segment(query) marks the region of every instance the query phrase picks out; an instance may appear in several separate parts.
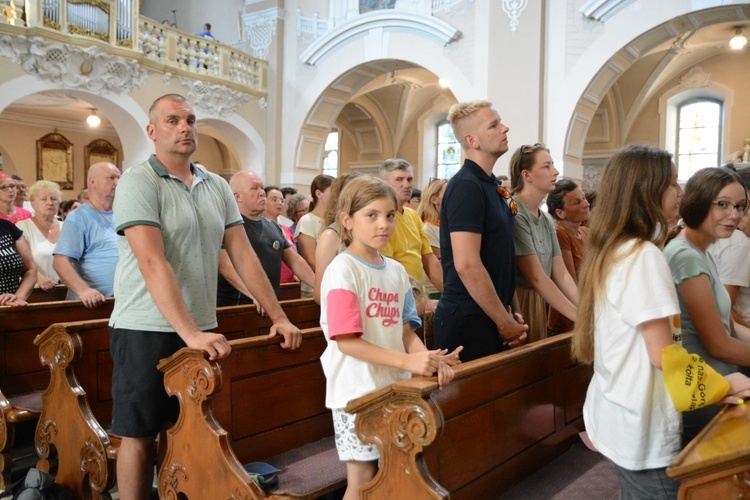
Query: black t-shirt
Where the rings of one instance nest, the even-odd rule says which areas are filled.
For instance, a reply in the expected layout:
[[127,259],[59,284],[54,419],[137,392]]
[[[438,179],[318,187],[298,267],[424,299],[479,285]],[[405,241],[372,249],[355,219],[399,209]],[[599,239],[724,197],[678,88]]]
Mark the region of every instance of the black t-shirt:
[[461,305],[464,311],[471,311],[482,314],[482,310],[473,300],[457,273],[454,264],[454,254],[462,250],[452,248],[450,233],[463,231],[481,234],[480,260],[487,270],[498,296],[504,305],[510,305],[515,291],[516,283],[516,267],[513,234],[514,220],[506,201],[496,192],[500,183],[494,175],[488,176],[474,161],[466,160],[464,166],[449,181],[441,204],[440,219],[440,233],[441,261],[444,279],[444,291],[440,299]]
[[[243,215],[244,227],[249,240],[278,298],[280,290],[281,267],[284,250],[292,245],[286,238],[279,224],[263,216],[257,221],[248,218]],[[251,299],[234,288],[223,276],[219,275],[217,290],[217,306],[239,305],[252,303]]]
[[23,261],[16,249],[16,241],[22,237],[23,232],[11,222],[4,219],[0,219],[0,293],[14,293],[17,291],[24,268]]

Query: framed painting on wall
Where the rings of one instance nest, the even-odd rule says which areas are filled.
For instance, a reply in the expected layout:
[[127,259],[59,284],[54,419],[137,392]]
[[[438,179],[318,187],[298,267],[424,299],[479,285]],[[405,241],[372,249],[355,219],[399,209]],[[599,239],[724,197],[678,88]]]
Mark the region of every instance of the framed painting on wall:
[[73,189],[73,144],[62,135],[54,132],[44,136],[37,141],[37,180],[43,179],[58,183],[62,189],[68,190]]
[[97,139],[86,145],[84,151],[84,168],[85,166],[84,175],[87,180],[89,167],[99,162],[108,162],[113,164],[120,170],[119,159],[119,151],[108,141],[104,139]]

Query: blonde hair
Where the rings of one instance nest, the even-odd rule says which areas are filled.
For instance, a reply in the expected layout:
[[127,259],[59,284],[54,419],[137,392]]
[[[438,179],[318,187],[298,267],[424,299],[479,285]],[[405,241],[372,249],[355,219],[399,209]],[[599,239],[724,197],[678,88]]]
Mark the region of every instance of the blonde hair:
[[491,108],[493,104],[491,101],[485,100],[474,100],[476,101],[460,102],[450,107],[447,118],[453,129],[455,136],[462,148],[466,149],[467,145],[464,140],[464,131],[462,127],[464,123],[464,119],[468,117],[478,110],[484,108]]
[[364,175],[351,180],[341,191],[337,205],[338,222],[340,227],[339,235],[341,243],[347,247],[352,243],[353,239],[351,231],[345,227],[341,221],[341,217],[344,213],[350,217],[374,201],[384,198],[390,198],[394,204],[394,211],[398,206],[398,202],[395,190],[384,181],[369,175]]
[[439,221],[440,215],[438,211],[431,201],[431,198],[438,195],[448,181],[445,179],[434,179],[423,189],[421,200],[417,210],[418,214],[423,221],[428,221],[435,224]]
[[[614,154],[606,165],[600,185],[597,209],[592,216],[586,250],[579,276],[579,304],[572,342],[572,356],[583,363],[590,364],[594,358],[594,336],[596,311],[606,299],[606,281],[614,265],[639,250],[644,243],[650,241],[662,248],[666,239],[667,221],[662,208],[662,197],[672,182],[673,168],[670,152],[653,147],[632,145],[625,147]],[[622,245],[634,239],[635,243],[627,253],[617,251]]]
[[36,194],[42,191],[50,191],[56,193],[59,201],[61,201],[61,189],[58,183],[46,180],[39,180],[33,184],[28,188],[27,195],[29,199],[33,201]]

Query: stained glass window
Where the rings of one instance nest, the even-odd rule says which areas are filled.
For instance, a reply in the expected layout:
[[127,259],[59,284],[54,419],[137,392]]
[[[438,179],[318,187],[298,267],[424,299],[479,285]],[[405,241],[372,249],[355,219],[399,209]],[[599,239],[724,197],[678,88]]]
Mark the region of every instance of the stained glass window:
[[448,179],[458,171],[461,166],[461,149],[459,144],[455,137],[450,123],[446,121],[438,124],[437,164],[437,177],[443,179]]
[[338,154],[339,146],[339,132],[335,129],[329,133],[324,147],[325,149],[325,154],[323,162],[323,174],[332,176],[337,178],[339,170]]
[[722,105],[719,101],[706,99],[692,99],[679,106],[677,115],[678,125],[676,153],[675,159],[678,169],[678,179],[685,182],[693,173],[702,168],[719,166],[721,161],[720,157],[722,130]]

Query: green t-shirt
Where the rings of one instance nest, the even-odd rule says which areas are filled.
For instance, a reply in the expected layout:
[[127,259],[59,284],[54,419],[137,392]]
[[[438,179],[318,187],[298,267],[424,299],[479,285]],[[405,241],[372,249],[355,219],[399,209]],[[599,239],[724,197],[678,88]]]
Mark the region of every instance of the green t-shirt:
[[[515,256],[536,255],[546,275],[551,278],[553,257],[561,255],[561,250],[557,238],[554,223],[549,215],[540,209],[540,216],[536,217],[527,210],[522,200],[514,195],[518,208],[514,223]],[[517,269],[517,286],[529,289],[530,285],[521,272]]]
[[196,324],[204,331],[217,326],[215,302],[217,283],[219,255],[226,228],[242,224],[242,219],[228,183],[220,176],[192,166],[194,178],[191,190],[181,179],[168,173],[153,154],[149,160],[126,170],[119,180],[114,203],[115,225],[118,235],[119,260],[115,274],[115,294],[117,298],[110,321],[110,326],[127,329],[170,332],[174,330],[158,309],[149,293],[135,257],[124,233],[125,228],[144,224],[160,228],[163,240],[166,259],[174,271],[183,298]]

